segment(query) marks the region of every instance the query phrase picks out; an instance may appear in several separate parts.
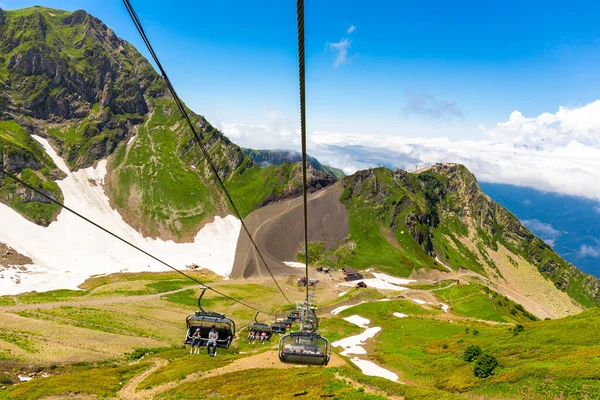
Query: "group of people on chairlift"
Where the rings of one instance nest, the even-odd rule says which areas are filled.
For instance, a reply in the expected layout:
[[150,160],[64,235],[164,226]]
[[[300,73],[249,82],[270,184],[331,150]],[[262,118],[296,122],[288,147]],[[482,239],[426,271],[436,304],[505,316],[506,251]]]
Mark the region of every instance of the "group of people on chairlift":
[[[207,353],[211,356],[216,356],[217,341],[219,337],[219,335],[215,325],[213,325],[208,335],[208,339],[206,345]],[[190,354],[199,354],[203,339],[201,336],[201,331],[198,327],[191,337],[192,339],[190,351]],[[212,347],[212,353],[210,352]]]
[[248,337],[249,342],[255,343],[254,342],[255,340],[259,340],[258,341],[263,343],[264,344],[269,339],[271,335],[266,331],[250,330]]

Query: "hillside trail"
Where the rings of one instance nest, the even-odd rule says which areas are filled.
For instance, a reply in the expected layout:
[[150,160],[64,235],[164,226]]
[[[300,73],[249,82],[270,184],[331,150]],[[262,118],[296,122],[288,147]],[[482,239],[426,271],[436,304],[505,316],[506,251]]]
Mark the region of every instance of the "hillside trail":
[[[308,368],[308,366],[302,365],[286,364],[279,361],[277,351],[273,350],[269,350],[255,355],[238,359],[227,365],[216,369],[205,372],[198,372],[187,375],[184,379],[177,382],[169,382],[150,389],[136,391],[137,386],[150,374],[163,366],[168,365],[165,360],[156,361],[154,367],[135,377],[118,392],[119,399],[130,400],[139,400],[152,399],[161,393],[187,383],[231,373],[254,369],[279,369],[302,368]],[[346,362],[339,355],[332,353],[331,360],[326,368],[346,366]]]
[[149,369],[131,379],[130,381],[119,390],[117,394],[118,398],[125,399],[142,399],[146,397],[139,397],[139,393],[136,390],[137,386],[147,377],[154,372],[160,368],[168,364],[167,360],[161,359],[153,359],[153,366]]
[[363,388],[365,392],[371,394],[385,397],[392,400],[403,400],[406,398],[400,396],[390,395],[385,392],[375,389],[367,385],[363,385],[356,381],[351,378],[343,376],[336,372],[335,377],[338,379],[350,385],[355,389]]
[[81,297],[81,300],[69,301],[62,301],[43,303],[21,304],[10,306],[0,306],[0,312],[16,312],[34,309],[51,308],[65,306],[99,306],[122,302],[138,302],[147,300],[187,290],[194,287],[190,286],[166,292],[157,293],[135,296],[128,296],[124,295],[120,296],[110,296],[99,298],[87,298],[89,296]]

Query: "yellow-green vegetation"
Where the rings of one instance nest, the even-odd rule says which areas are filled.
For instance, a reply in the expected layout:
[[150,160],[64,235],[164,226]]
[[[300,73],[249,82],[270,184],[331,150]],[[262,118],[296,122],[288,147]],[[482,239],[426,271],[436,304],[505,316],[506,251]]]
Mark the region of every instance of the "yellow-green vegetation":
[[462,316],[500,322],[519,323],[532,321],[536,320],[535,316],[525,310],[522,306],[490,289],[485,286],[477,284],[461,285],[449,287],[445,289],[436,291],[435,294],[445,303],[451,306],[453,313]]
[[299,397],[305,399],[320,399],[330,397],[342,400],[374,400],[385,399],[385,396],[366,393],[364,389],[357,388],[337,378],[334,371],[320,368],[309,368],[307,369],[256,369],[244,371],[243,376],[238,373],[226,374],[209,379],[186,383],[166,392],[157,398],[164,399],[195,399],[199,398],[224,399],[239,399],[270,400],[275,397],[279,399],[294,399]]
[[405,399],[416,400],[427,400],[431,399],[444,400],[452,400],[465,399],[466,397],[456,393],[451,393],[435,388],[419,387],[393,382],[383,378],[363,375],[357,368],[350,368],[346,367],[339,370],[341,376],[350,378],[366,387],[370,387],[374,388],[388,396],[404,396]]
[[[325,252],[325,246],[323,242],[308,242],[308,260],[310,265],[314,265],[316,263],[320,260]],[[302,263],[306,263],[306,253],[303,248],[297,254],[297,261]]]
[[186,378],[189,374],[203,372],[222,367],[229,364],[234,360],[240,357],[233,354],[232,350],[226,349],[218,349],[219,357],[204,357],[206,352],[204,348],[201,348],[201,355],[190,355],[188,350],[178,350],[160,354],[160,358],[168,361],[168,364],[157,369],[151,373],[138,385],[138,389],[148,389],[170,382],[176,382]]
[[246,216],[252,211],[267,203],[281,197],[285,190],[295,189],[301,191],[301,177],[299,174],[299,164],[293,164],[285,163],[279,166],[271,166],[262,168],[257,165],[252,163],[248,157],[237,169],[236,172],[226,184],[227,189],[232,193],[232,197],[238,208],[242,217]]
[[[167,272],[165,273],[138,273],[114,274],[87,279],[81,286],[81,290],[56,290],[45,292],[34,292],[8,296],[0,296],[0,306],[9,306],[17,304],[40,304],[54,302],[76,301],[84,297],[102,297],[118,295],[125,296],[137,296],[175,291],[190,286],[198,286],[195,283],[175,272]],[[213,275],[202,272],[188,271],[187,273],[199,279],[208,284],[214,279]],[[188,305],[194,307],[197,301],[195,300]],[[173,294],[173,296],[179,295],[179,291]]]
[[[0,399],[35,398],[45,395],[94,395],[101,398],[114,396],[129,380],[152,366],[153,370],[137,384],[137,391],[156,390],[156,398],[263,398],[284,397],[320,398],[329,397],[356,399],[402,396],[408,399],[456,399],[475,396],[492,399],[596,398],[600,393],[600,349],[596,333],[600,328],[600,311],[595,309],[561,320],[532,321],[513,303],[477,284],[453,286],[431,292],[452,305],[449,314],[402,299],[378,300],[384,296],[375,289],[351,289],[342,297],[329,296],[329,301],[316,304],[323,312],[341,304],[359,304],[335,316],[327,315],[322,318],[319,331],[332,342],[360,333],[363,329],[342,319],[355,314],[368,319],[372,325],[383,329],[365,344],[370,359],[397,373],[402,384],[364,375],[352,365],[324,369],[320,367],[280,369],[274,350],[279,338],[276,334],[268,344],[249,344],[245,338],[248,324],[254,319],[254,311],[209,292],[204,303],[208,310],[223,312],[236,320],[238,335],[230,349],[219,349],[217,358],[207,357],[203,348],[200,355],[192,355],[182,345],[185,329],[185,317],[195,309],[199,288],[183,285],[177,273],[137,273],[94,277],[85,283],[85,291],[60,291],[14,296],[0,320],[0,369],[6,389],[0,391]],[[281,304],[277,289],[271,284],[214,281],[222,292],[271,312],[290,310]],[[51,376],[15,384],[16,374],[22,371],[41,371]],[[124,294],[127,288],[137,292],[139,284],[154,291],[136,296]],[[272,360],[256,367],[249,358]],[[80,345],[99,352],[82,352]],[[259,316],[260,321],[270,322],[270,316]],[[475,348],[479,349],[473,357],[465,357]],[[68,347],[72,350],[61,353],[55,349]],[[395,312],[406,314],[404,318],[393,316]],[[49,352],[57,358],[53,360],[44,355]],[[465,318],[492,321],[487,323]],[[205,273],[203,278],[215,279]]]
[[[420,315],[396,302],[376,302],[359,305],[341,313],[342,316],[356,314],[371,320],[371,326],[379,326],[383,328],[372,345],[372,354],[381,364],[400,372],[402,381],[418,385],[432,387],[451,392],[465,392],[490,398],[586,398],[596,398],[600,392],[600,364],[598,360],[600,349],[595,333],[600,325],[600,311],[594,309],[575,316],[562,319],[524,323],[515,336],[515,325],[491,325],[465,321],[448,322],[425,314]],[[468,346],[478,345],[483,352],[495,357],[499,364],[488,378],[478,378],[475,374],[473,363],[463,360],[463,355]],[[398,311],[408,314],[407,318],[393,318],[392,313]]]
[[143,362],[138,364],[118,366],[111,366],[100,368],[78,368],[78,371],[40,379],[33,380],[9,387],[5,390],[0,391],[0,399],[36,400],[45,397],[62,395],[79,394],[93,395],[103,398],[114,397],[124,384],[130,379],[143,371],[149,367],[151,363]]
[[24,350],[29,353],[36,353],[36,348],[33,341],[27,337],[27,332],[17,331],[11,331],[0,329],[0,340],[9,343],[18,347]]
[[363,329],[354,324],[345,321],[338,318],[329,318],[320,320],[319,327],[319,333],[326,337],[330,342],[334,342],[341,339],[357,334],[363,331]]
[[18,315],[28,318],[53,320],[57,322],[84,328],[125,335],[131,335],[137,337],[152,338],[160,340],[170,340],[174,341],[181,337],[180,332],[175,329],[165,329],[165,324],[155,324],[152,318],[138,316],[133,318],[127,312],[114,312],[117,310],[111,309],[77,306],[63,306],[52,308],[17,312]]

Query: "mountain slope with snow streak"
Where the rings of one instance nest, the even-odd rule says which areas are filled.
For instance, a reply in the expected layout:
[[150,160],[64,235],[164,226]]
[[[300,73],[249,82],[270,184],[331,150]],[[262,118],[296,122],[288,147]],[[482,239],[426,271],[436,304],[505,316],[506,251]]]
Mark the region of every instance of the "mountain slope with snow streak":
[[[27,220],[6,205],[0,203],[0,241],[32,259],[34,264],[28,266],[26,271],[14,269],[7,270],[0,279],[0,294],[13,294],[31,291],[43,291],[57,289],[75,289],[90,276],[118,272],[164,271],[168,268],[63,209],[55,221],[45,228]],[[100,161],[96,166],[72,172],[45,139],[35,136],[59,168],[67,174],[66,178],[57,182],[63,192],[65,205],[127,240],[179,269],[193,263],[227,277],[233,265],[235,250],[241,225],[239,220],[230,215],[223,218],[217,217],[198,232],[193,243],[182,244],[158,239],[145,238],[125,222],[119,213],[111,207],[104,191],[104,178],[106,174],[106,160]]]

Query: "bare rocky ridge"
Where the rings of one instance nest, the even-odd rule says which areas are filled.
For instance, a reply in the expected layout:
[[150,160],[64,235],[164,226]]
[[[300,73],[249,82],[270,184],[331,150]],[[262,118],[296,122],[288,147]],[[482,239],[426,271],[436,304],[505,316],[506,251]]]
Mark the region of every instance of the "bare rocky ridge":
[[0,243],[0,266],[6,267],[10,265],[23,265],[32,264],[33,262],[29,257],[22,255],[15,250],[9,247],[4,244]]

